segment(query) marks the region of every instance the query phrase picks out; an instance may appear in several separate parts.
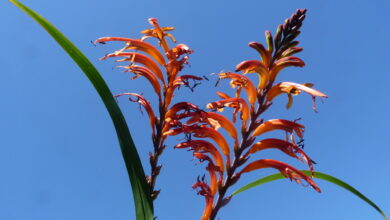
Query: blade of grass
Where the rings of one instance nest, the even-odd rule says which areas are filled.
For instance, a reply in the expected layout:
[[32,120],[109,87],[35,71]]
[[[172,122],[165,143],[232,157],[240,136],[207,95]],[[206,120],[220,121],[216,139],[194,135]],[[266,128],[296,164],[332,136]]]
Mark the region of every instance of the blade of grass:
[[57,29],[40,15],[16,0],[8,0],[27,14],[44,28],[68,54],[81,69],[93,85],[104,103],[110,115],[115,127],[122,153],[126,166],[132,187],[133,194],[136,211],[136,216],[138,220],[149,220],[153,219],[153,205],[149,188],[146,182],[145,176],[141,161],[122,113],[107,85],[97,70],[81,51]]
[[[327,174],[319,172],[314,172],[314,178],[316,178],[324,180],[337,185],[349,191],[370,205],[375,209],[383,216],[385,220],[389,220],[388,219],[384,212],[373,202],[353,187],[345,182],[337,178]],[[283,174],[277,173],[259,179],[252,182],[244,186],[232,193],[232,196],[260,185],[273,181],[286,178],[282,175]],[[306,170],[300,170],[303,172],[307,175],[311,176],[311,172]]]

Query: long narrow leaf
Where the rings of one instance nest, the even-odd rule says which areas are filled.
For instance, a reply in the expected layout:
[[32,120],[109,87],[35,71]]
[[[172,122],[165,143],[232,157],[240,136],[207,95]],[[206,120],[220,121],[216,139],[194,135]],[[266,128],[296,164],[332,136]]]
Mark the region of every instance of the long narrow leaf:
[[[373,202],[353,187],[345,182],[337,178],[324,173],[318,172],[314,172],[314,177],[320,179],[330,182],[339,186],[349,191],[354,194],[358,197],[366,202],[379,212],[384,218],[385,220],[389,220],[388,219],[384,212]],[[283,174],[277,173],[262,178],[254,181],[244,186],[232,193],[232,195],[236,195],[242,192],[263,184],[273,181],[286,178],[282,175]],[[306,170],[300,170],[303,172],[308,175],[311,175],[311,172]]]
[[123,157],[125,162],[132,187],[133,194],[136,211],[137,220],[149,220],[153,219],[153,205],[149,188],[146,182],[144,171],[137,151],[123,115],[107,85],[97,70],[81,51],[57,29],[40,15],[16,0],[8,0],[22,10],[38,23],[47,31],[78,65],[93,85],[104,103],[110,115],[116,130]]

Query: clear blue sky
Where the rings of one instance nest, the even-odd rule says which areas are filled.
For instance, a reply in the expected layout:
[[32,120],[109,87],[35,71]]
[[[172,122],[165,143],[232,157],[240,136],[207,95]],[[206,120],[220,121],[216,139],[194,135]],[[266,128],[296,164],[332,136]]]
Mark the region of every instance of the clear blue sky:
[[[308,14],[299,40],[305,49],[301,56],[308,65],[302,69],[289,69],[282,73],[282,80],[313,83],[330,98],[318,104],[319,115],[311,111],[311,98],[305,94],[297,97],[291,111],[284,110],[285,97],[280,97],[266,117],[293,119],[300,117],[306,126],[305,139],[305,150],[317,162],[316,169],[346,180],[379,205],[385,212],[390,213],[390,169],[389,118],[389,37],[390,3],[384,0],[362,1],[312,1],[306,0],[254,1],[201,1],[153,0],[133,1],[41,0],[29,1],[25,0],[25,4],[38,12],[54,24],[82,50],[98,68],[115,94],[125,91],[141,92],[150,97],[150,86],[142,80],[130,81],[129,76],[114,68],[113,61],[99,62],[98,58],[120,46],[116,44],[95,47],[89,42],[103,36],[140,37],[139,31],[149,27],[146,18],[157,17],[163,26],[176,26],[174,36],[182,43],[189,45],[195,52],[190,59],[191,64],[183,73],[201,75],[233,69],[242,60],[258,58],[256,52],[247,46],[248,41],[263,41],[266,28],[272,31],[298,8],[308,8]],[[0,25],[1,55],[0,94],[2,105],[0,112],[0,219],[9,220],[108,220],[123,220],[134,219],[133,203],[128,179],[112,123],[101,101],[87,79],[63,50],[32,20],[7,1],[0,1]],[[222,220],[251,219],[281,220],[288,219],[344,220],[348,219],[361,220],[382,219],[377,212],[350,193],[321,180],[317,181],[324,193],[319,194],[307,187],[281,180],[238,195],[219,215]],[[204,173],[203,166],[195,166],[190,152],[171,149],[178,138],[172,138],[167,142],[169,147],[162,159],[164,167],[157,184],[163,190],[155,206],[158,219],[184,220],[199,219],[205,202],[191,187],[197,176]],[[142,158],[146,159],[150,148],[148,118],[140,114],[136,106],[121,99],[119,103],[127,119]],[[177,102],[188,96],[198,105],[216,99],[211,82],[202,84],[195,95],[183,89],[176,98]],[[266,151],[263,157],[283,160],[301,168],[305,167],[277,152]],[[262,171],[243,179],[238,186],[272,171]],[[149,170],[145,159],[145,170]]]

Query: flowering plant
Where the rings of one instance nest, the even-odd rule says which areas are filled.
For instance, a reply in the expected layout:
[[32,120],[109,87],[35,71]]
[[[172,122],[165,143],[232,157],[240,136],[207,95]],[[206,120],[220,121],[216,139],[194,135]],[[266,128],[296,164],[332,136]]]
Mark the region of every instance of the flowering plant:
[[[165,141],[168,136],[185,135],[185,141],[177,144],[173,147],[180,149],[186,148],[193,151],[193,156],[203,162],[207,163],[206,169],[210,178],[198,177],[193,187],[206,199],[202,219],[215,219],[220,209],[228,203],[238,193],[271,180],[286,177],[298,183],[306,182],[319,193],[321,190],[314,181],[313,177],[324,179],[343,187],[367,202],[387,218],[380,208],[352,187],[339,179],[315,171],[312,165],[316,163],[303,151],[303,135],[304,127],[298,120],[276,119],[265,119],[262,114],[269,109],[277,96],[285,93],[288,98],[287,109],[292,106],[293,96],[305,92],[312,96],[316,111],[315,97],[328,98],[325,94],[312,88],[312,83],[277,82],[277,75],[286,67],[304,67],[304,61],[294,55],[302,51],[296,40],[306,13],[305,9],[298,10],[278,28],[274,36],[267,30],[265,35],[267,46],[253,41],[248,45],[259,52],[261,59],[244,61],[236,66],[236,72],[242,73],[225,72],[218,74],[218,81],[229,78],[231,87],[236,90],[234,96],[223,92],[217,92],[220,100],[206,104],[206,110],[188,101],[172,104],[176,89],[183,86],[193,90],[203,78],[195,75],[181,75],[184,65],[188,63],[188,57],[192,52],[187,45],[181,44],[170,47],[167,37],[176,43],[175,38],[169,33],[173,27],[160,27],[155,17],[148,21],[154,27],[141,32],[145,35],[140,39],[134,39],[118,37],[101,37],[95,42],[103,44],[112,41],[119,41],[125,44],[123,48],[105,56],[101,59],[120,58],[117,62],[124,62],[128,65],[119,66],[134,75],[133,79],[145,76],[156,94],[157,109],[153,109],[151,104],[143,95],[136,93],[123,93],[113,96],[99,73],[83,54],[53,26],[33,11],[15,0],[10,0],[44,27],[75,61],[87,76],[95,87],[106,106],[115,126],[123,156],[132,186],[137,219],[152,219],[156,216],[153,211],[153,202],[158,196],[160,191],[154,188],[162,167],[159,163],[159,158],[166,148]],[[127,96],[131,102],[136,102],[143,106],[147,113],[152,132],[153,151],[148,155],[151,169],[150,175],[146,176],[140,159],[122,114],[113,97]],[[269,159],[256,159],[251,162],[251,157],[257,157],[258,152],[266,149],[276,149],[308,165],[309,171],[303,171],[280,161]],[[262,168],[274,168],[281,173],[260,179],[242,188],[230,195],[226,195],[229,188],[239,181],[242,175]],[[266,132],[285,131],[285,138],[261,138]],[[220,114],[225,108],[233,108],[232,120]],[[144,40],[148,38],[156,38],[162,51]],[[256,73],[259,79],[257,85],[245,74]],[[228,135],[224,136],[219,130],[225,130]]]

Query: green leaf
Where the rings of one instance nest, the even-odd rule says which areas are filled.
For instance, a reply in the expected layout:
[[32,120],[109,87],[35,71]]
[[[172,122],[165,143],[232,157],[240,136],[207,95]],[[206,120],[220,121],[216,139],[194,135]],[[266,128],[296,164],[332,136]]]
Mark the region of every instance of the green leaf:
[[[384,218],[385,220],[389,220],[388,219],[384,212],[373,202],[353,187],[345,182],[337,178],[324,173],[318,172],[314,172],[314,178],[316,178],[324,180],[330,182],[339,186],[349,191],[354,194],[361,199],[366,202],[379,212]],[[277,180],[286,178],[280,173],[276,173],[262,178],[254,181],[248,184],[232,193],[232,196],[240,193],[247,190],[266,183]],[[306,170],[300,170],[303,172],[307,175],[311,175],[311,172]]]
[[104,103],[110,115],[115,127],[124,160],[126,165],[132,188],[136,212],[136,216],[138,220],[152,220],[154,216],[153,213],[153,203],[150,194],[150,190],[145,178],[143,167],[125,120],[123,115],[112,94],[105,82],[97,70],[81,51],[57,29],[40,15],[16,0],[8,0],[31,17],[45,29],[69,55],[81,69],[93,85]]

